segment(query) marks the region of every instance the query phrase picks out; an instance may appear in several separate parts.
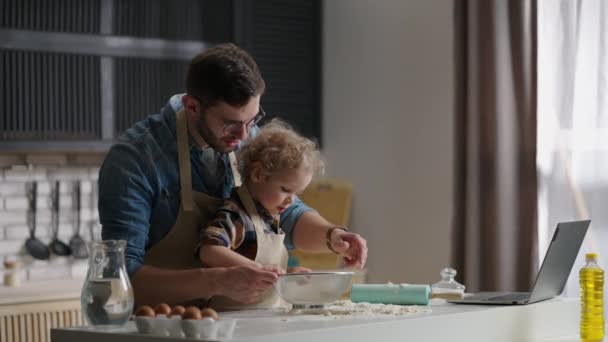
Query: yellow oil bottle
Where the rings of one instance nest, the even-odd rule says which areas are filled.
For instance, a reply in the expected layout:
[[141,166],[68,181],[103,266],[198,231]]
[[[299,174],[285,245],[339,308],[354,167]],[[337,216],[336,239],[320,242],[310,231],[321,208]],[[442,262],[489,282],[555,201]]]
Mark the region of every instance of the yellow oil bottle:
[[586,264],[579,272],[579,279],[581,291],[581,306],[580,329],[580,337],[583,342],[602,341],[604,337],[603,293],[604,277],[604,271],[598,266],[598,255],[594,253],[590,253],[586,255]]

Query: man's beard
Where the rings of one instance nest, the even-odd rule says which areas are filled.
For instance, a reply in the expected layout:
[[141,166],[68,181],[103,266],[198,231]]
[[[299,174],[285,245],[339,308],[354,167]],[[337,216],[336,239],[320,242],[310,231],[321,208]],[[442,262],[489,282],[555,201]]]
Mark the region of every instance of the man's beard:
[[198,128],[199,133],[205,142],[212,148],[217,152],[224,153],[228,153],[234,150],[234,148],[231,148],[221,145],[221,141],[208,127],[205,122],[205,118],[201,118]]
[[198,128],[198,132],[206,143],[215,150],[219,152],[224,152],[219,144],[219,140],[208,127],[205,122],[205,118],[201,118],[199,122]]

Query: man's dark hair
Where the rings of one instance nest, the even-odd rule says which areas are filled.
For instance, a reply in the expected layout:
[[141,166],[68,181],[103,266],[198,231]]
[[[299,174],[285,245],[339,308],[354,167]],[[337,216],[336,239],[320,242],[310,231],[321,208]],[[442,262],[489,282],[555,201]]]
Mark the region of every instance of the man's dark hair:
[[210,48],[198,55],[191,61],[186,78],[186,87],[188,94],[199,98],[205,106],[211,106],[220,100],[225,102],[232,106],[240,107],[246,104],[251,97],[264,94],[265,83],[261,75],[257,64],[247,52],[231,43],[224,43]]

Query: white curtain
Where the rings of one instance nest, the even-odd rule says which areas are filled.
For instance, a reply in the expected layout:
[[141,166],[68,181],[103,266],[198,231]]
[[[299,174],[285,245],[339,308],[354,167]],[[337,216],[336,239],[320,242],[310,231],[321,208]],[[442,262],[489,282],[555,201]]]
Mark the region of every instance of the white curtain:
[[539,262],[543,258],[557,222],[591,217],[592,223],[568,281],[564,294],[575,297],[579,295],[578,270],[584,265],[584,254],[590,252],[600,253],[600,265],[608,272],[608,0],[540,0],[538,4],[538,139],[537,163],[539,174]]

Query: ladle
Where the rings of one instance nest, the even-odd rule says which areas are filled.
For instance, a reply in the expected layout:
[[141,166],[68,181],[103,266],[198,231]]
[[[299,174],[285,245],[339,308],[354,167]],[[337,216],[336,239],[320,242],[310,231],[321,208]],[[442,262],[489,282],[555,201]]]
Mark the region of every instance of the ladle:
[[47,260],[50,256],[50,251],[47,245],[45,244],[35,236],[36,230],[37,195],[37,183],[35,181],[26,183],[27,196],[28,200],[27,222],[30,236],[25,243],[26,250],[33,258],[41,260]]
[[51,190],[51,211],[52,215],[51,220],[52,236],[52,240],[50,244],[50,249],[55,255],[62,256],[67,256],[71,254],[70,247],[66,244],[58,239],[59,221],[59,181],[54,181]]

